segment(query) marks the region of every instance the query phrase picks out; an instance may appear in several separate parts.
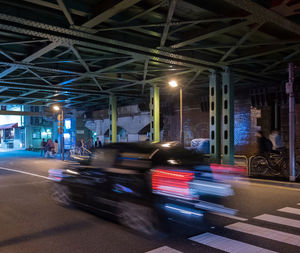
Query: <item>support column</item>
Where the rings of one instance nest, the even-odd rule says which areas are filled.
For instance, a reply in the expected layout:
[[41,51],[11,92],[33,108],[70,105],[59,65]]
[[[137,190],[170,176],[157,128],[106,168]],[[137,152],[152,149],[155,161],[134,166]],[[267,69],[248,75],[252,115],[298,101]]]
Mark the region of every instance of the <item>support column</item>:
[[160,140],[160,110],[159,91],[159,87],[156,86],[158,85],[153,85],[150,89],[150,106],[149,104],[150,110],[150,141],[153,142],[159,142]]
[[219,163],[221,159],[220,152],[221,141],[220,140],[220,121],[221,117],[220,112],[220,79],[216,72],[217,71],[212,71],[209,77],[209,95],[210,121],[209,119],[210,125],[210,158],[212,162],[214,162]]
[[276,99],[274,103],[274,128],[275,130],[279,130],[279,106],[278,99]]
[[109,114],[110,124],[109,133],[110,141],[111,143],[116,142],[117,142],[117,97],[114,95],[110,95],[109,100]]
[[230,68],[226,68],[224,72],[222,72],[222,132],[223,130],[222,137],[222,145],[223,157],[222,162],[226,164],[234,164],[234,87],[233,76],[229,69]]
[[289,96],[289,180],[291,181],[295,181],[296,177],[295,176],[295,100],[293,84],[294,82],[294,65],[291,63],[289,63],[289,81],[286,85],[286,91]]

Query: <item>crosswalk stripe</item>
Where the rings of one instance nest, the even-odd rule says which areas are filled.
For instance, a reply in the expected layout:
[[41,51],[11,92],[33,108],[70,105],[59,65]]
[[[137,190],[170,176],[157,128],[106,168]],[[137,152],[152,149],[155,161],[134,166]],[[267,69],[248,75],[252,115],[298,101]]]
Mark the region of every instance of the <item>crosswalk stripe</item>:
[[183,252],[174,249],[167,246],[164,246],[150,251],[144,252],[147,253],[181,253]]
[[262,237],[281,242],[286,243],[291,245],[300,246],[300,236],[288,233],[275,230],[262,227],[244,223],[240,222],[238,222],[224,227],[233,230],[250,234]]
[[279,224],[293,227],[298,228],[300,228],[300,220],[291,219],[277,216],[266,214],[262,214],[264,215],[257,216],[253,218],[257,219],[270,222]]
[[279,211],[288,213],[300,215],[300,209],[296,208],[287,207],[283,208],[277,210]]
[[189,239],[198,243],[206,245],[213,248],[221,250],[227,252],[242,253],[246,252],[249,253],[253,252],[258,253],[267,253],[276,252],[262,248],[242,242],[224,237],[217,235],[209,233],[205,233],[200,235],[194,236],[190,238]]

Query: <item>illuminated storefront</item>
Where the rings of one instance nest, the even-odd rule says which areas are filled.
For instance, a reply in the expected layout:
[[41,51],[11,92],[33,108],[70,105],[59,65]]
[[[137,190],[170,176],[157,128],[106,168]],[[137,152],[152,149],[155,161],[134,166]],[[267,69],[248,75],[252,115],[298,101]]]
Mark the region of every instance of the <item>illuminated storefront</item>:
[[[24,148],[25,144],[25,139],[24,120],[24,116],[16,115],[0,115],[0,148],[3,149],[20,149]],[[22,106],[18,105],[8,105],[6,106],[1,106],[2,111],[3,110],[14,111],[22,111]]]

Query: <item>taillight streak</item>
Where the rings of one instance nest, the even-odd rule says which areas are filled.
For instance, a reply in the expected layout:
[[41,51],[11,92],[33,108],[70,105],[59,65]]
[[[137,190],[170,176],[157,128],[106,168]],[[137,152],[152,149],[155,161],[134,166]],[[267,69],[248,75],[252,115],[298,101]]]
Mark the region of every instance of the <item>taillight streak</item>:
[[157,169],[153,171],[152,178],[152,186],[153,192],[160,194],[167,194],[171,196],[181,197],[188,198],[193,198],[190,194],[189,186],[189,182],[193,180],[194,178],[194,173],[192,172],[188,172],[178,171],[163,169]]

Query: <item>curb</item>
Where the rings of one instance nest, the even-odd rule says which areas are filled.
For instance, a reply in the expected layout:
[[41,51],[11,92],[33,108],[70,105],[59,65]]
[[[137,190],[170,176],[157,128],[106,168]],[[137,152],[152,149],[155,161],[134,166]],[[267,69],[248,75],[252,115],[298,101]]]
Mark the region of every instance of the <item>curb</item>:
[[245,181],[251,183],[251,182],[255,183],[271,185],[280,186],[288,187],[293,188],[299,188],[300,190],[300,182],[292,182],[278,181],[266,179],[247,178],[246,178],[240,178],[241,181]]

